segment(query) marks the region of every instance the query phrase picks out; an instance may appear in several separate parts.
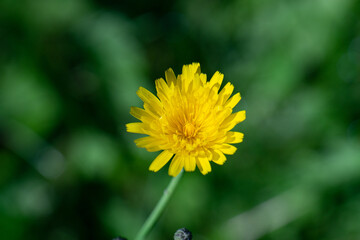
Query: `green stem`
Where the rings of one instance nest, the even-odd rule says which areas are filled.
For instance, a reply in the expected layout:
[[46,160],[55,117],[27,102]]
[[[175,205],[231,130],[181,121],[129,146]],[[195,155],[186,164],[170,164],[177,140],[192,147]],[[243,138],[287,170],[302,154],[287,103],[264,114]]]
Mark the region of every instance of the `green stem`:
[[169,200],[175,189],[183,174],[183,170],[175,177],[173,177],[166,189],[165,189],[161,198],[154,209],[153,210],[137,234],[135,238],[135,240],[143,240],[149,232],[163,211]]

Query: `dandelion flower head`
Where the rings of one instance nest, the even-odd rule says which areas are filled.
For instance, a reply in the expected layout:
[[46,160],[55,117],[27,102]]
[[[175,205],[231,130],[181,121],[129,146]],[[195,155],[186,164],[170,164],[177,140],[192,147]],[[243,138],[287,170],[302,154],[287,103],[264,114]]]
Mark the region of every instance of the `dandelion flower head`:
[[130,123],[126,125],[128,132],[149,135],[135,140],[136,145],[146,149],[151,152],[162,151],[150,165],[149,170],[156,172],[171,160],[168,172],[170,176],[177,176],[183,168],[187,171],[194,171],[197,166],[200,171],[204,175],[211,171],[210,161],[222,165],[226,160],[226,155],[233,155],[237,148],[230,144],[242,142],[244,134],[240,132],[231,131],[237,124],[245,120],[245,110],[233,113],[233,109],[241,99],[240,94],[236,94],[230,97],[235,87],[229,82],[220,90],[223,79],[223,74],[216,72],[208,82],[207,76],[201,72],[199,62],[188,65],[184,65],[181,74],[176,77],[171,67],[165,73],[165,80],[161,78],[155,81],[157,97],[144,88],[140,87],[137,94],[144,103],[143,108],[132,107],[130,113],[142,122]]

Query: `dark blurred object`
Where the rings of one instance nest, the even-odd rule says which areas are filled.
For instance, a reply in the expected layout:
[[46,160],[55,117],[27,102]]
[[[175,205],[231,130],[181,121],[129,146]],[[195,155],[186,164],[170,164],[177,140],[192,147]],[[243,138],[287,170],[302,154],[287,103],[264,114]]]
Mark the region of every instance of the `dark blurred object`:
[[128,240],[125,238],[121,237],[117,237],[113,239],[111,240]]
[[189,230],[185,228],[180,228],[182,229],[177,230],[174,235],[174,240],[191,240],[192,238],[192,234]]

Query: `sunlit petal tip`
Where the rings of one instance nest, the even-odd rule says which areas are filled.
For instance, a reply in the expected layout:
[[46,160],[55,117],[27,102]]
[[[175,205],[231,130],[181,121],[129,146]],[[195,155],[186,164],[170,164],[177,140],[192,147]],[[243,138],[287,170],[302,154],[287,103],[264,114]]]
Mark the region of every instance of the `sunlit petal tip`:
[[142,123],[138,122],[139,123],[130,123],[126,124],[126,131],[129,132],[134,133],[145,134],[146,132],[142,127]]
[[244,137],[244,134],[240,132],[229,132],[226,134],[226,138],[225,142],[228,143],[229,143],[233,144],[242,142]]
[[233,155],[236,152],[237,148],[232,145],[228,144],[222,144],[219,148],[219,150],[225,154],[229,155]]
[[237,113],[236,121],[236,124],[243,122],[246,118],[246,111],[244,110]]
[[168,85],[168,86],[175,85],[177,79],[174,72],[172,68],[170,68],[166,70],[165,73],[165,78]]
[[223,165],[227,159],[225,155],[219,150],[215,149],[213,150],[212,151],[212,157],[211,161],[212,161],[217,164],[219,165]]
[[196,163],[200,171],[203,175],[205,175],[210,172],[211,172],[211,166],[209,160],[205,157],[197,157],[196,159]]
[[238,103],[241,99],[240,93],[237,93],[226,102],[224,107],[234,108]]
[[209,85],[215,85],[213,84],[217,83],[219,84],[219,88],[223,80],[224,76],[224,74],[223,74],[218,71],[217,71],[213,74],[212,78],[211,78],[209,83],[211,84]]

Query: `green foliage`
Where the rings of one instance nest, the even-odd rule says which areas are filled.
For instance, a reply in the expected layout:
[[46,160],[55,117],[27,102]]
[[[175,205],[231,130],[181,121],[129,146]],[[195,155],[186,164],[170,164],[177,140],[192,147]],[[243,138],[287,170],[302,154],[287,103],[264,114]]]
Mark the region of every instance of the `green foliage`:
[[120,235],[131,240],[156,203],[170,179],[166,167],[158,173],[148,172],[148,166],[156,154],[135,147],[133,140],[137,137],[125,131],[125,124],[135,120],[129,115],[130,106],[140,106],[141,102],[135,94],[140,85],[154,91],[154,80],[164,76],[164,71],[171,66],[178,74],[184,64],[198,61],[209,78],[217,69],[225,74],[225,81],[231,81],[242,97],[239,108],[247,110],[247,119],[236,128],[245,133],[244,142],[238,145],[239,151],[222,166],[214,166],[210,174],[203,176],[198,172],[185,174],[167,208],[148,239],[171,239],[177,229],[185,227],[193,233],[193,239],[360,239],[360,217],[359,192],[360,172],[360,24],[359,20],[360,2],[353,0],[319,0],[287,1],[283,0],[223,1],[188,0],[184,1],[158,1],[24,0],[20,1],[2,0],[0,7],[0,239],[18,240],[23,239],[111,239]]

